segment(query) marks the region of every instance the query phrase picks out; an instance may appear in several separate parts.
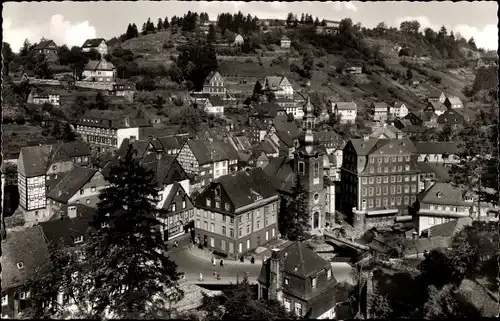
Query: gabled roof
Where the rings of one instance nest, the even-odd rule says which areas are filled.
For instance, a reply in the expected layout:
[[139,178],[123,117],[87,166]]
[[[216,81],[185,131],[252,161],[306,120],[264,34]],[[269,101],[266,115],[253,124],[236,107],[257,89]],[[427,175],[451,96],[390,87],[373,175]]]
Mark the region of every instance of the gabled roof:
[[[6,240],[2,241],[2,254],[1,258],[2,268],[2,291],[22,285],[30,278],[50,267],[50,259],[49,250],[40,226],[34,226],[34,227],[17,231],[10,231],[7,235]],[[16,264],[22,263],[22,267],[20,270]]]
[[459,105],[463,105],[463,104],[460,98],[456,96],[449,96],[445,99],[452,105],[459,104]]
[[168,137],[164,137],[156,139],[151,140],[151,143],[158,142],[159,142],[164,150],[179,149],[183,146],[179,138],[175,136],[166,136]]
[[283,41],[290,41],[290,39],[285,35],[283,35],[280,40]]
[[186,142],[200,165],[202,165],[218,161],[229,160],[230,158],[226,151],[222,146],[225,142],[214,140],[213,141],[201,139],[191,139]]
[[281,84],[285,77],[281,76],[266,76],[264,82],[264,83],[269,89],[274,90],[278,90],[281,88]]
[[419,162],[418,161],[417,166],[421,173],[434,173],[436,176],[436,181],[441,182],[449,182],[451,181],[450,174],[450,167],[445,166],[441,164],[435,163],[423,162]]
[[182,210],[188,210],[192,208],[193,208],[193,204],[189,196],[180,183],[176,182],[174,182],[172,187],[163,204],[162,208],[165,209],[169,209],[172,204],[176,204],[176,210],[181,208],[183,199],[185,202],[186,200],[186,207]]
[[276,190],[283,191],[288,193],[292,193],[292,188],[294,183],[295,175],[293,167],[293,160],[292,160],[285,156],[283,156],[270,160],[269,164],[264,168],[264,172],[269,176]]
[[82,46],[82,48],[94,48],[99,46],[104,40],[105,43],[105,39],[101,38],[97,38],[93,39],[87,39]]
[[441,224],[435,225],[423,231],[430,231],[430,237],[451,237],[462,229],[466,226],[472,224],[472,218],[468,217],[463,217],[461,218],[455,219],[445,223]]
[[80,117],[76,122],[76,124],[85,126],[105,128],[121,129],[122,128],[147,127],[151,127],[152,126],[147,119],[134,117],[129,117],[122,112],[106,110],[97,110],[93,109],[95,110],[90,110]]
[[415,145],[418,154],[447,154],[449,155],[458,153],[461,142],[454,141],[456,142],[417,142]]
[[71,197],[75,195],[98,171],[94,169],[75,166],[71,171],[67,173],[51,191],[47,194],[47,198],[55,200],[61,203],[67,203]]
[[269,178],[262,169],[257,167],[253,169],[245,171],[240,171],[233,174],[225,175],[218,178],[215,182],[221,184],[236,210],[237,209],[251,204],[256,201],[255,197],[257,194],[261,196],[265,199],[274,196],[278,195],[278,193],[271,182]]
[[416,152],[413,144],[409,138],[397,139],[384,139],[370,138],[368,139],[352,139],[349,141],[353,146],[356,152],[357,156],[367,156],[379,149],[386,146],[390,149],[394,149],[395,153],[397,148],[402,148],[407,150],[412,153]]
[[204,84],[205,85],[209,85],[212,78],[217,74],[219,74],[220,77],[220,74],[218,70],[212,70],[214,71],[210,71],[210,72],[205,79]]
[[55,42],[52,40],[48,40],[41,42],[32,48],[35,50],[40,50],[45,49],[48,45],[53,44],[55,45]]
[[452,186],[450,183],[437,182],[428,189],[418,194],[418,199],[420,203],[430,204],[454,205],[459,206],[471,206],[471,203],[464,200],[465,190],[461,188]]
[[114,65],[110,62],[107,62],[104,58],[99,61],[90,60],[84,68],[83,70],[89,70],[93,71],[100,70],[111,71],[116,69]]
[[219,96],[212,95],[208,98],[213,107],[221,106],[224,106],[224,102],[223,101]]
[[335,102],[334,104],[337,109],[340,110],[357,110],[357,104],[353,102]]
[[[64,207],[57,215],[57,217],[53,217],[48,221],[40,223],[40,227],[41,227],[48,244],[56,244],[62,240],[65,246],[74,246],[74,238],[80,236],[85,236],[92,221],[97,213],[96,209],[80,204],[74,204]],[[76,208],[76,212],[77,216],[74,218],[70,218],[66,213],[62,213],[62,211],[67,211],[68,208]]]
[[373,108],[376,109],[388,109],[388,107],[389,107],[387,103],[383,102],[373,102],[372,105]]
[[459,113],[454,110],[448,110],[442,114],[437,118],[437,122],[441,124],[459,125],[465,123],[465,120],[463,116]]
[[402,133],[402,131],[395,127],[389,124],[384,123],[383,125],[374,130],[374,131],[370,136],[370,137],[379,138],[380,136],[384,136],[391,139],[397,137],[397,135]]
[[278,153],[279,149],[278,146],[274,146],[268,139],[265,139],[261,144],[262,149],[266,155]]
[[439,111],[444,112],[447,110],[446,106],[442,103],[438,101],[429,101],[428,104],[432,106],[435,111]]

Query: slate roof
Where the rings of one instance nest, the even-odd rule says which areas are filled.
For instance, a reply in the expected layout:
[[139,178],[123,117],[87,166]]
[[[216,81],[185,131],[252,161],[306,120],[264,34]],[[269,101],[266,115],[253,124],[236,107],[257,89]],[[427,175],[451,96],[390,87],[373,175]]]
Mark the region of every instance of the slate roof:
[[201,139],[189,139],[187,143],[200,165],[202,165],[218,161],[229,160],[230,158],[225,149],[222,145],[227,143],[221,141],[213,140],[213,141]]
[[246,171],[240,171],[233,174],[225,175],[220,177],[215,181],[221,184],[236,210],[237,209],[249,205],[255,202],[254,196],[258,193],[260,195],[265,199],[274,196],[278,194],[271,181],[264,171],[260,168],[256,168]]
[[47,199],[48,198],[55,200],[61,203],[67,203],[71,197],[75,195],[97,172],[97,170],[91,168],[87,168],[75,166],[71,171],[67,173],[47,195]]
[[461,125],[465,124],[465,120],[463,116],[459,113],[454,110],[448,110],[442,114],[438,116],[437,122],[441,124],[460,125]]
[[441,182],[449,182],[451,181],[450,172],[450,167],[445,166],[441,164],[425,162],[419,162],[418,161],[417,166],[421,173],[434,173],[436,176],[436,181]]
[[213,95],[208,98],[213,107],[222,106],[224,106],[224,103],[222,99],[218,96],[215,96]]
[[353,102],[335,102],[335,107],[339,110],[357,110],[357,104]]
[[277,147],[273,146],[273,144],[267,139],[262,142],[261,143],[262,150],[263,150],[266,155],[270,154],[274,154],[278,152],[279,151]]
[[[50,266],[50,259],[49,250],[44,235],[40,226],[34,226],[34,227],[18,231],[10,231],[7,235],[6,240],[2,241],[2,254],[1,258],[2,268],[2,291],[22,285],[30,278],[36,275],[38,270],[42,271]],[[23,268],[19,269],[17,264],[22,262]]]
[[[92,221],[97,213],[95,209],[81,204],[73,204],[69,206],[65,206],[58,212],[56,217],[52,217],[49,221],[43,222],[39,224],[43,232],[48,244],[56,244],[62,240],[65,246],[70,247],[74,245],[74,238],[80,236],[85,236]],[[65,213],[69,207],[76,207],[77,215],[75,218],[71,218]]]
[[405,149],[412,153],[416,152],[413,142],[409,138],[397,139],[384,139],[370,138],[366,140],[362,139],[351,139],[350,142],[353,146],[356,152],[357,156],[365,156],[369,155],[384,146],[389,145],[389,147],[394,149],[400,146]]
[[82,48],[94,48],[99,46],[102,42],[102,41],[106,41],[102,38],[97,38],[93,39],[87,39],[82,46]]
[[445,223],[441,224],[435,225],[423,231],[430,231],[431,237],[451,237],[465,227],[472,224],[472,219],[469,217],[463,217],[461,218],[455,219]]
[[100,70],[111,71],[116,69],[114,65],[110,62],[108,62],[104,59],[102,59],[98,61],[90,60],[84,68],[83,70],[89,70],[93,71]]
[[271,90],[277,90],[281,89],[280,84],[281,86],[281,83],[285,77],[281,76],[266,76],[264,83],[265,83],[267,87]]
[[[80,117],[75,123],[79,125],[94,127],[119,129],[123,128],[146,127],[150,127],[152,126],[149,121],[143,118],[129,117],[123,114],[123,112],[114,111],[106,110],[90,110]],[[126,119],[128,119],[128,126],[126,126]]]
[[389,124],[385,123],[383,125],[375,129],[371,135],[370,133],[370,137],[378,138],[382,135],[386,136],[388,138],[396,138],[398,134],[402,134],[402,131],[395,127]]
[[183,146],[182,145],[181,141],[178,137],[172,136],[166,136],[168,137],[164,137],[156,139],[151,140],[151,143],[155,144],[155,142],[159,142],[163,148],[164,150],[179,149]]
[[435,111],[439,111],[444,112],[447,110],[446,106],[442,103],[438,101],[431,101],[427,103],[432,106]]
[[293,168],[293,160],[287,159],[289,158],[285,156],[275,158],[270,160],[269,164],[264,168],[264,172],[269,176],[273,185],[276,190],[283,191],[288,193],[292,192],[293,183],[295,178],[295,174]]
[[52,41],[54,40],[49,40],[41,42],[32,48],[34,49],[32,50],[41,50],[46,48],[49,44],[53,43],[56,44]]
[[[455,205],[460,206],[468,206],[473,205],[469,202],[465,202],[463,197],[465,190],[453,186],[449,183],[437,182],[430,188],[422,192],[417,196],[420,203],[429,204]],[[441,194],[441,198],[438,197],[438,192],[442,193]]]
[[462,142],[417,142],[415,145],[418,154],[449,154],[447,155],[455,154],[459,151],[459,147]]
[[210,80],[215,76],[218,71],[219,70],[212,70],[214,71],[210,71],[210,72],[205,79],[204,83],[205,85],[209,85],[210,84]]
[[447,98],[448,102],[452,105],[454,105],[458,104],[463,106],[463,104],[460,98],[456,96],[448,96]]

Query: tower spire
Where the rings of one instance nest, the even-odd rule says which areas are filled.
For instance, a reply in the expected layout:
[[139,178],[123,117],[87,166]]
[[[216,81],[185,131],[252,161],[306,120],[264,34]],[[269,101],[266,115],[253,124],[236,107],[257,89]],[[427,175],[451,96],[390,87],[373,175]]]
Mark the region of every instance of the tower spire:
[[314,154],[315,150],[314,133],[315,121],[316,119],[314,115],[314,107],[311,102],[309,93],[306,102],[303,108],[303,112],[304,114],[302,122],[302,133],[299,138],[300,147],[308,154],[310,155]]

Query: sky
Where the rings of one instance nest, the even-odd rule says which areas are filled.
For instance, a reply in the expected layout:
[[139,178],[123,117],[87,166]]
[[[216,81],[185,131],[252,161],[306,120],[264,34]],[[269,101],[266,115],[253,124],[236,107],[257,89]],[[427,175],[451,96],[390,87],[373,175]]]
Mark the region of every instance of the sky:
[[467,39],[474,37],[477,46],[490,50],[498,48],[498,21],[497,17],[498,5],[496,1],[453,2],[449,1],[431,2],[384,1],[376,2],[316,2],[312,1],[284,2],[243,2],[231,1],[217,2],[171,1],[151,2],[147,1],[127,2],[116,1],[78,2],[63,1],[65,2],[3,2],[3,41],[8,42],[16,53],[26,39],[36,43],[43,37],[54,40],[58,45],[81,46],[86,39],[98,37],[108,39],[125,33],[128,23],[134,23],[140,28],[149,17],[155,22],[160,18],[184,15],[189,10],[193,12],[208,12],[210,20],[215,20],[219,13],[224,12],[250,14],[262,18],[270,18],[285,19],[289,11],[297,14],[308,13],[320,19],[339,20],[348,17],[355,23],[360,22],[364,27],[372,28],[382,21],[389,26],[399,27],[400,22],[407,20],[419,20],[422,29],[429,27],[437,31],[442,25]]

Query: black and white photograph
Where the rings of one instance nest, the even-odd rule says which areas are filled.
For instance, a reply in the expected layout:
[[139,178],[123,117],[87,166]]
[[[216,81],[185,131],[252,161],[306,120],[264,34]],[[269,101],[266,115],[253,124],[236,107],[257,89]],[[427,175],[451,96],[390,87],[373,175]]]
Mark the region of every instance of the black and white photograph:
[[498,76],[498,3],[494,1],[290,1],[6,1],[2,3],[1,258],[2,319],[169,319],[199,321],[266,320],[302,320],[494,318],[500,317],[500,180]]

